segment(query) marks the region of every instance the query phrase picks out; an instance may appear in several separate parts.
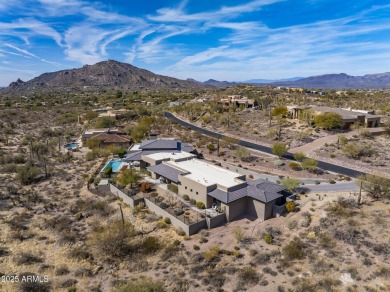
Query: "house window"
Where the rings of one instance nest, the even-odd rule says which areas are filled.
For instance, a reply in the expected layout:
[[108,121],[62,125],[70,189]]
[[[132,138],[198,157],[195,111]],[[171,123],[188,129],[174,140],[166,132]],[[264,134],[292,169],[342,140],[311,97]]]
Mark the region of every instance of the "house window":
[[190,193],[191,192],[194,190],[190,189]]
[[187,186],[185,186],[185,189],[187,189]]
[[198,195],[198,192],[196,192],[196,195]]

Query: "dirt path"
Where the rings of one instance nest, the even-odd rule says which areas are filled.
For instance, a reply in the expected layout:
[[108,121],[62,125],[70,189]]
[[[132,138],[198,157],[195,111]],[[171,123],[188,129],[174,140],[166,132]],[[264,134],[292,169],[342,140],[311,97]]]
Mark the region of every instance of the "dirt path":
[[[329,136],[321,138],[320,138],[312,142],[296,148],[289,149],[289,152],[294,153],[300,152],[306,154],[308,154],[315,150],[320,148],[326,143],[337,143],[338,137],[341,134],[337,134]],[[355,135],[359,135],[359,130],[355,130],[345,134],[342,134],[348,138],[350,138]],[[379,133],[385,130],[382,128],[367,128],[367,130],[371,133]]]

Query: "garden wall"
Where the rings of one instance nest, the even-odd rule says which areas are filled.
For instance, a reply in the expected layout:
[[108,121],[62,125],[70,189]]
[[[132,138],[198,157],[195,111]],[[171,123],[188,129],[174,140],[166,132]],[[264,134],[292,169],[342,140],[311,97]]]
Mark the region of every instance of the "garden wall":
[[200,221],[196,223],[189,225],[186,224],[169,213],[162,209],[151,201],[146,198],[144,198],[146,206],[147,206],[151,211],[160,216],[170,218],[172,225],[179,228],[179,227],[183,229],[186,234],[187,235],[191,235],[195,234],[201,230],[202,229],[206,229],[207,227],[206,219]]
[[211,218],[207,217],[206,219],[209,230],[210,229],[223,225],[227,222],[226,214],[224,213],[223,213]]

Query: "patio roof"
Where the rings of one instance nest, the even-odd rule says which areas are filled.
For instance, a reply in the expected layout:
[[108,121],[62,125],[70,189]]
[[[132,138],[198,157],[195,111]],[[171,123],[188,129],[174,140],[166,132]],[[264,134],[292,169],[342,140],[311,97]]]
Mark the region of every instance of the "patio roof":
[[164,163],[160,163],[162,164],[159,164],[147,167],[147,169],[153,172],[170,180],[176,183],[179,183],[178,175],[186,173],[178,169],[168,165]]

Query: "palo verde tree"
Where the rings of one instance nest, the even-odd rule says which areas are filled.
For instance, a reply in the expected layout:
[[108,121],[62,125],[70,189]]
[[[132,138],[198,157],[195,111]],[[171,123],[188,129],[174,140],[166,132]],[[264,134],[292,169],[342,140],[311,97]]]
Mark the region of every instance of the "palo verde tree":
[[279,157],[280,159],[287,151],[287,145],[284,143],[275,143],[272,147],[272,153]]
[[336,113],[330,113],[322,113],[315,116],[314,121],[316,125],[317,126],[324,129],[328,130],[342,127],[343,123],[343,121],[341,115]]
[[116,182],[124,186],[130,185],[131,189],[135,183],[136,184],[141,180],[141,176],[138,171],[131,169],[124,169],[126,170],[122,170],[116,177]]
[[386,178],[379,175],[373,174],[367,174],[365,175],[359,176],[358,184],[361,185],[362,189],[366,192],[368,196],[375,200],[379,200],[385,198],[389,199],[390,197],[390,183],[389,179]]

